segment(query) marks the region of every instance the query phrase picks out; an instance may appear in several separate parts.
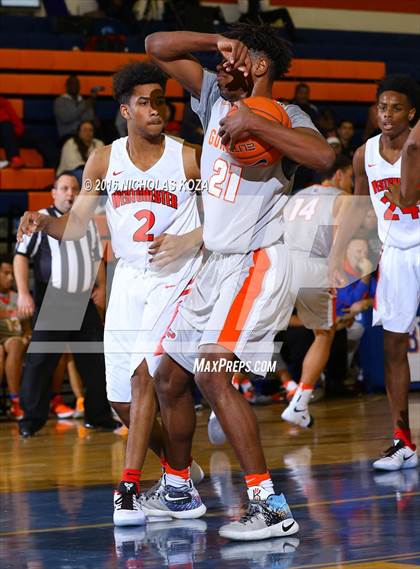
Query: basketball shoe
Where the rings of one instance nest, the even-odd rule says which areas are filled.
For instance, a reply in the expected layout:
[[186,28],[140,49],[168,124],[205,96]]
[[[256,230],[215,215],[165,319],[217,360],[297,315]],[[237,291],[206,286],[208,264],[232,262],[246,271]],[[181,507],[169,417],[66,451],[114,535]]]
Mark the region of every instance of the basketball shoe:
[[219,535],[228,539],[246,541],[267,539],[274,537],[283,537],[295,534],[300,530],[298,524],[293,518],[290,509],[283,494],[277,495],[272,494],[265,500],[250,500],[246,514],[240,520],[229,523],[221,527],[219,531]]
[[121,481],[118,486],[118,488],[114,493],[114,510],[113,521],[116,526],[131,526],[144,525],[145,521],[145,516],[141,508],[139,497],[136,491],[136,486],[134,482]]
[[382,457],[373,462],[373,469],[380,470],[393,471],[397,470],[417,467],[418,463],[418,457],[417,452],[406,445],[404,441],[396,438],[393,445],[384,452]]
[[18,397],[14,397],[10,399],[10,407],[8,412],[10,416],[14,419],[18,421],[22,420],[24,416],[24,413],[20,405],[20,401]]
[[142,500],[141,505],[144,514],[148,517],[164,517],[168,516],[177,519],[193,519],[198,518],[205,514],[206,508],[202,502],[200,496],[191,479],[187,481],[182,487],[176,487],[168,485],[166,481],[166,474],[164,474],[159,486],[155,491],[147,493]]
[[83,418],[85,409],[84,408],[84,398],[79,396],[76,400],[76,406],[73,414],[73,418]]
[[281,418],[286,421],[297,425],[304,428],[308,428],[312,426],[314,421],[309,411],[308,405],[312,391],[302,390],[298,387],[293,397],[288,405],[281,415]]
[[61,395],[55,395],[51,400],[51,409],[52,413],[56,415],[56,417],[60,419],[64,419],[72,417],[74,413],[74,409],[69,407],[70,406],[65,405],[63,399]]

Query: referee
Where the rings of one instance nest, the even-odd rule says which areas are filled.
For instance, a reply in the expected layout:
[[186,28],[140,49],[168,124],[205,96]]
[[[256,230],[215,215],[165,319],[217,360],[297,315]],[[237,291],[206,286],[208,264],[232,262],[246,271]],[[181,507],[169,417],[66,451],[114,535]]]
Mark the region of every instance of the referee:
[[[95,223],[91,220],[86,235],[77,241],[58,241],[42,233],[36,233],[30,237],[26,236],[17,246],[14,261],[14,270],[18,293],[18,308],[23,317],[32,317],[35,325],[30,346],[26,355],[21,390],[21,404],[24,411],[24,419],[19,423],[20,433],[23,437],[30,437],[43,427],[49,416],[52,375],[68,342],[79,342],[82,347],[81,353],[73,350],[76,363],[85,387],[85,419],[88,426],[112,429],[118,426],[112,417],[106,395],[104,358],[97,348],[103,342],[103,326],[96,307],[105,308],[105,270],[101,264],[102,250]],[[72,172],[63,172],[55,181],[52,191],[53,206],[40,211],[45,214],[58,217],[69,211],[80,189],[78,181]],[[35,282],[34,299],[29,292],[29,259],[33,260]],[[91,352],[86,342],[97,342]],[[97,287],[92,291],[97,273]]]

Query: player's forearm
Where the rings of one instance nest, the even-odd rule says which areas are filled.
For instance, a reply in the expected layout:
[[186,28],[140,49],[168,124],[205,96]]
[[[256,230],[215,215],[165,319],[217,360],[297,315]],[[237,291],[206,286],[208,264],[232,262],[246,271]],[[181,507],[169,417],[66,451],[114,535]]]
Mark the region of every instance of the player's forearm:
[[18,293],[21,294],[29,294],[29,261],[27,257],[20,254],[16,254],[13,260],[13,267],[14,275]]
[[275,147],[289,158],[297,163],[312,169],[319,170],[326,170],[331,166],[335,158],[335,153],[325,140],[321,136],[300,130],[284,127],[269,120],[258,116],[252,113],[249,130],[255,137],[259,138]]
[[410,134],[405,144],[402,152],[401,171],[400,201],[403,206],[413,206],[417,204],[420,199],[420,127],[417,125]]
[[359,196],[357,197],[351,197],[349,205],[345,206],[345,205],[340,209],[340,213],[335,220],[337,227],[334,243],[330,255],[330,262],[335,262],[344,260],[348,244],[351,240],[356,232],[360,227],[366,213],[366,201]]
[[74,212],[70,212],[58,218],[47,215],[43,216],[40,225],[39,230],[58,240],[72,240],[72,241],[80,239],[86,234],[87,228],[87,223],[84,223]]
[[153,58],[164,61],[171,61],[192,52],[201,51],[215,51],[217,48],[217,43],[221,36],[217,34],[213,34],[185,31],[175,31],[173,32],[157,32],[147,36],[145,43],[146,52]]
[[185,235],[188,237],[188,241],[191,248],[192,249],[201,247],[203,243],[203,231],[202,227],[200,227],[195,229],[187,234]]

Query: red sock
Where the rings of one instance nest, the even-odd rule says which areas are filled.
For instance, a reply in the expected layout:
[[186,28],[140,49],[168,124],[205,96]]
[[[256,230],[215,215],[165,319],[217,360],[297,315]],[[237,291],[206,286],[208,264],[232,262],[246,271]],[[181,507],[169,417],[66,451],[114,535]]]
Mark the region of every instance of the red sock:
[[302,391],[309,390],[313,390],[313,386],[308,385],[301,382],[299,383],[299,387]]
[[394,439],[399,439],[403,441],[406,445],[407,446],[413,450],[416,450],[416,446],[411,440],[411,434],[410,429],[405,429],[399,428],[401,429],[396,429],[394,432]]
[[189,465],[187,468],[180,470],[173,469],[167,462],[166,465],[166,469],[165,467],[166,474],[177,476],[182,478],[186,480],[188,480],[190,476],[189,469]]
[[261,485],[262,482],[267,481],[271,479],[270,473],[268,471],[262,474],[253,474],[247,475],[244,477],[248,488]]
[[137,492],[139,495],[140,491],[140,483],[141,473],[143,473],[139,470],[131,469],[124,469],[122,475],[121,480],[124,481],[131,482],[136,484]]

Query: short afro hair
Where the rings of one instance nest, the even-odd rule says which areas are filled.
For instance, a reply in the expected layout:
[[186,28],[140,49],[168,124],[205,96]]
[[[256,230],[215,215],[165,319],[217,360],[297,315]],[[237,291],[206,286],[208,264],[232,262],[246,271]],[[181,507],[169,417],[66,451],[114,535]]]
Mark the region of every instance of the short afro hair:
[[290,43],[281,38],[277,30],[269,25],[261,25],[245,23],[239,23],[232,26],[229,31],[224,34],[225,37],[241,41],[251,52],[262,53],[268,57],[271,63],[269,72],[271,80],[277,80],[284,76],[291,66],[292,54]]
[[166,77],[162,71],[154,64],[147,62],[134,61],[126,65],[120,69],[113,76],[113,89],[114,97],[119,104],[127,103],[134,89],[137,85],[154,84],[159,84],[165,91],[166,81]]
[[394,91],[400,93],[405,94],[411,106],[415,108],[419,111],[420,109],[420,89],[415,79],[408,75],[402,74],[393,74],[385,77],[379,84],[377,91],[377,98],[378,100],[381,94],[387,91]]

